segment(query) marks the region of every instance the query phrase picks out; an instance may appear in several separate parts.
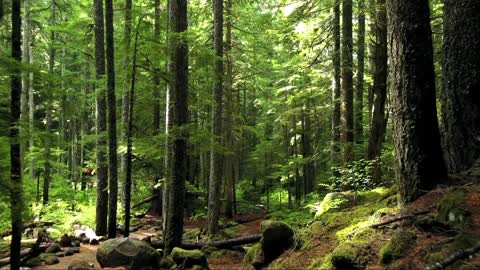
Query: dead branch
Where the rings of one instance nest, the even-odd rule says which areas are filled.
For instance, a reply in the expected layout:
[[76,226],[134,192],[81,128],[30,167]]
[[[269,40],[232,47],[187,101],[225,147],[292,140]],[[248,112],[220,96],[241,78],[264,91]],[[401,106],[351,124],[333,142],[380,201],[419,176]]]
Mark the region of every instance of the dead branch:
[[429,208],[424,210],[418,211],[412,214],[403,215],[378,223],[360,227],[354,230],[347,235],[347,238],[350,239],[359,231],[369,228],[374,228],[374,229],[378,228],[397,222],[407,219],[410,219],[420,215],[422,215],[430,213],[433,206]]
[[479,252],[480,252],[480,243],[476,243],[478,244],[473,247],[465,250],[461,250],[453,254],[447,258],[440,262],[438,262],[433,265],[426,268],[426,270],[439,270],[444,269],[448,266],[453,264],[458,261],[470,258],[470,256],[471,256]]

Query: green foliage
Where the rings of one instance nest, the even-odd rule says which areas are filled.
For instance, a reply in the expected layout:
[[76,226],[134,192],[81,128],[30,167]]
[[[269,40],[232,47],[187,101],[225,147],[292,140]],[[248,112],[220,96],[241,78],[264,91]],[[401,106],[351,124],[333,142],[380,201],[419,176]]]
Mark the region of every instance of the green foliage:
[[335,190],[341,191],[344,190],[353,190],[358,191],[372,189],[382,184],[380,183],[375,183],[372,178],[372,171],[375,161],[360,159],[360,160],[352,162],[343,167],[333,168],[333,170],[340,176],[332,176],[330,180]]

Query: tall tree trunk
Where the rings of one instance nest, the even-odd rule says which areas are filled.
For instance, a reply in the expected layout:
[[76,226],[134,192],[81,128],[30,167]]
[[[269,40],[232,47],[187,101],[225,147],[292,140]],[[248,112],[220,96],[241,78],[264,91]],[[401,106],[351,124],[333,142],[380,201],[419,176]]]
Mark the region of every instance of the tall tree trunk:
[[104,23],[103,0],[94,0],[95,24],[94,32],[95,36],[95,52],[96,74],[96,134],[97,139],[96,144],[97,174],[97,187],[96,210],[96,235],[107,235],[108,198],[108,176],[106,156],[106,110],[106,98],[104,89],[99,83],[103,78],[105,74],[105,55],[104,32]]
[[[122,119],[121,128],[121,142],[126,145],[127,142],[127,132],[129,120],[129,99],[130,81],[131,83],[130,75],[131,77],[130,62],[131,58],[130,55],[132,28],[132,0],[125,0],[125,15],[124,20],[125,20],[123,41],[124,51],[124,68],[122,100],[122,108],[121,115]],[[121,154],[121,160],[120,171],[121,175],[120,179],[121,195],[121,200],[125,209],[125,199],[126,195],[125,193],[126,189],[124,187],[126,180],[126,174],[127,159],[126,154]]]
[[363,105],[364,82],[365,53],[365,5],[364,1],[358,1],[358,29],[357,52],[357,59],[358,61],[357,68],[355,106],[355,119],[354,123],[355,127],[355,142],[358,144],[363,144],[363,111],[364,103]]
[[[154,67],[153,82],[153,96],[154,100],[153,109],[153,124],[154,134],[157,135],[160,130],[160,73],[159,75],[160,70],[158,65],[158,61],[156,61],[156,66]],[[155,12],[154,21],[154,41],[160,43],[160,24],[161,0],[154,0],[154,8]]]
[[[10,132],[10,159],[11,185],[11,191],[10,195],[11,209],[12,235],[10,250],[10,266],[12,270],[18,270],[20,267],[20,255],[22,231],[22,217],[23,203],[22,180],[22,174],[21,159],[18,122],[19,122],[21,110],[21,72],[18,68],[14,68],[12,75],[10,76],[11,86],[11,109]],[[21,14],[21,0],[12,0],[12,21],[11,52],[12,58],[19,62],[18,67],[21,61],[21,27],[22,23]]]
[[[50,136],[51,130],[51,118],[52,110],[51,101],[47,101],[46,110],[46,114],[45,119],[46,123],[45,125],[46,133],[44,145],[45,149],[44,175],[43,196],[43,205],[48,204],[49,198],[49,187],[51,179],[51,166],[50,162],[51,156],[51,140]],[[55,59],[56,51],[54,46],[56,35],[54,31],[50,31],[49,57],[49,72],[52,76],[54,73]],[[55,24],[56,17],[55,10],[55,3],[52,3],[50,21],[51,25]],[[52,90],[55,86],[51,83]]]
[[480,78],[478,72],[480,68],[480,1],[466,0],[459,1],[445,0],[444,27],[443,63],[443,87],[442,100],[443,142],[446,161],[449,171],[456,173],[467,169],[473,165],[480,156]]
[[314,163],[312,159],[311,131],[310,116],[310,111],[307,105],[302,111],[302,154],[304,158],[303,172],[304,182],[304,195],[311,193],[313,190],[313,183],[315,179],[315,170]]
[[333,29],[334,40],[333,63],[334,80],[333,89],[333,101],[332,124],[332,139],[331,160],[333,166],[340,166],[340,157],[339,159],[340,151],[341,123],[340,124],[341,118],[341,47],[340,14],[340,0],[335,0],[333,10],[334,14]]
[[222,185],[223,155],[217,148],[222,142],[222,118],[223,114],[222,110],[223,94],[223,12],[223,0],[214,0],[214,47],[216,59],[215,64],[215,68],[213,92],[214,101],[213,103],[212,126],[212,132],[213,138],[212,142],[210,176],[209,186],[208,207],[208,234],[211,235],[218,233],[218,225],[220,210],[220,189]]
[[377,15],[375,16],[377,19],[376,25],[374,57],[374,83],[372,93],[373,91],[373,112],[371,120],[368,144],[367,155],[367,160],[376,160],[374,163],[373,180],[377,183],[381,183],[382,179],[381,163],[377,160],[381,157],[382,148],[382,144],[384,140],[385,132],[386,128],[385,105],[387,93],[387,79],[388,75],[387,64],[387,21],[385,0],[377,0]]
[[391,47],[388,55],[392,65],[389,70],[392,83],[391,87],[394,124],[394,142],[396,153],[396,173],[399,195],[399,201],[401,205],[413,201],[424,192],[429,190],[446,179],[446,169],[442,154],[437,117],[435,93],[435,81],[433,63],[433,52],[430,20],[429,1],[423,0],[413,2],[408,0],[387,0],[388,17],[388,29]]
[[109,155],[108,178],[109,199],[108,216],[108,238],[116,238],[116,229],[117,225],[116,221],[117,213],[118,188],[117,169],[117,145],[116,122],[116,108],[115,85],[114,53],[114,36],[113,13],[113,0],[105,0],[105,15],[106,37],[107,90],[108,126],[108,143]]
[[342,7],[342,73],[343,105],[344,141],[344,162],[351,162],[354,158],[353,146],[354,138],[354,130],[353,107],[353,49],[352,26],[352,0],[343,0]]
[[226,147],[232,152],[225,155],[225,178],[226,184],[225,192],[226,194],[225,215],[228,219],[233,217],[233,211],[232,202],[233,204],[234,180],[235,175],[234,170],[235,150],[233,129],[234,125],[234,109],[235,107],[233,95],[233,61],[231,53],[232,53],[232,0],[227,0],[226,13],[226,42],[225,46],[226,62],[225,90],[226,96],[226,112],[225,129]]
[[[187,41],[177,36],[171,42],[171,56],[170,71],[173,76],[169,86],[172,90],[171,103],[175,105],[172,119],[172,126],[181,131],[172,141],[171,184],[168,211],[167,231],[165,237],[165,254],[170,254],[173,247],[180,246],[182,240],[185,199],[185,187],[187,168],[186,169],[187,153],[187,136],[185,126],[188,121],[188,46]],[[169,16],[172,32],[178,35],[183,35],[188,28],[187,19],[187,0],[171,0]]]
[[[369,72],[373,77],[375,73],[375,49],[377,45],[375,39],[377,35],[377,20],[376,16],[377,12],[377,7],[376,0],[369,0],[368,14],[369,16],[369,36],[373,36],[368,43],[368,54]],[[368,108],[368,123],[372,123],[372,116],[374,96],[373,91],[373,83],[371,86],[369,83],[368,88],[367,106]]]
[[125,205],[124,228],[124,236],[127,237],[129,236],[130,223],[131,203],[131,197],[132,175],[132,141],[134,104],[136,76],[137,49],[139,32],[139,28],[143,18],[144,17],[140,18],[136,28],[134,41],[134,45],[131,77],[129,99],[129,110],[128,114],[129,116],[128,120],[127,137],[126,170],[125,183],[124,189],[125,197]]

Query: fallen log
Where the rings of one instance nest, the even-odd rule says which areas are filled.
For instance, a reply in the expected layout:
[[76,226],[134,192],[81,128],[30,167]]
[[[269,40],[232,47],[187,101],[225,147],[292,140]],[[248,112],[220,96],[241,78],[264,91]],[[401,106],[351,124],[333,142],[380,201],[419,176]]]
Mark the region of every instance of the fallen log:
[[[205,246],[210,246],[215,247],[221,249],[231,249],[238,246],[255,243],[260,241],[262,234],[256,234],[252,235],[236,238],[225,240],[206,242],[183,242],[180,246],[181,248],[190,250],[195,249],[200,249]],[[164,248],[164,241],[152,241],[151,246],[155,248]]]
[[134,209],[142,205],[150,202],[156,199],[157,197],[158,199],[158,195],[153,195],[139,202],[132,206],[132,209]]
[[[48,239],[48,235],[46,233],[40,232],[38,238],[37,237],[35,244],[31,247],[33,248],[28,248],[20,251],[20,257],[23,263],[29,259],[37,256],[42,252],[43,252],[47,249],[50,244],[41,244],[44,240]],[[0,259],[0,267],[2,267],[9,264],[10,262],[10,257]]]
[[439,270],[444,269],[449,266],[457,262],[458,261],[466,259],[475,254],[479,252],[480,252],[480,243],[476,243],[478,244],[473,247],[465,250],[461,250],[455,253],[443,260],[434,264],[434,265],[427,267],[426,270]]
[[348,240],[349,239],[355,235],[358,231],[363,230],[369,228],[373,228],[375,229],[381,227],[400,221],[407,219],[408,219],[421,215],[427,214],[431,212],[432,207],[429,208],[424,210],[423,210],[410,214],[398,216],[394,218],[378,223],[374,224],[372,224],[360,227],[354,230],[347,235]]

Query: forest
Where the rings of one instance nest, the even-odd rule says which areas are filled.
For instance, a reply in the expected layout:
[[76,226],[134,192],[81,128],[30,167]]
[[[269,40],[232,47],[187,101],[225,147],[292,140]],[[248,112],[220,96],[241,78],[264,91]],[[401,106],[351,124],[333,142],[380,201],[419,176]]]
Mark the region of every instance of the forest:
[[0,269],[137,270],[298,269],[353,270],[480,269],[480,173],[480,0],[47,0],[0,0]]

